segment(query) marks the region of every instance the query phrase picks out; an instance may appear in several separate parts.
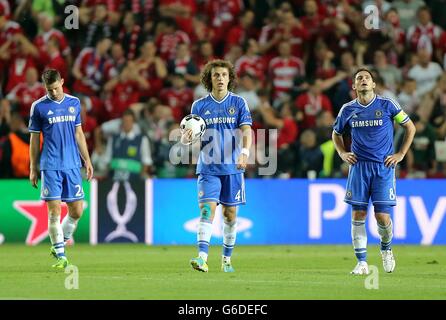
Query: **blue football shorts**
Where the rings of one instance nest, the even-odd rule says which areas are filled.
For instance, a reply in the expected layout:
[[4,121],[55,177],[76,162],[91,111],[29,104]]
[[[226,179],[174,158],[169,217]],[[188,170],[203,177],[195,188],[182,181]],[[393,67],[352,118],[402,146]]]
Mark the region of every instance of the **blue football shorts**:
[[46,201],[53,200],[60,200],[66,202],[72,202],[84,199],[84,194],[82,186],[82,179],[79,167],[74,169],[64,170],[41,170],[41,199]]
[[350,166],[346,189],[346,193],[344,201],[352,205],[363,205],[368,206],[370,197],[373,205],[379,205],[396,206],[396,192],[395,169],[394,167],[386,167],[383,163],[375,162],[359,161],[354,165],[350,165]]
[[205,202],[215,202],[220,203],[226,206],[235,206],[246,203],[245,194],[244,173],[236,173],[238,174],[224,175],[212,175],[200,174],[197,182],[198,196],[198,200],[200,203]]

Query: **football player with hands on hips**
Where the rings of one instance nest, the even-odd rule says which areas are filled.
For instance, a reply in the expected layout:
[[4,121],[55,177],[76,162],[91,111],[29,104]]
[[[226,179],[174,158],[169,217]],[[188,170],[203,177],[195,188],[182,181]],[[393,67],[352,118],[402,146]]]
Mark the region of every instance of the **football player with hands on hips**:
[[[201,140],[201,147],[196,172],[198,176],[197,187],[200,216],[197,233],[198,256],[189,261],[193,269],[204,272],[208,272],[208,254],[210,241],[212,234],[212,225],[217,205],[221,205],[223,217],[223,243],[221,269],[225,272],[234,272],[231,260],[232,253],[236,239],[237,216],[238,206],[246,204],[245,194],[244,171],[247,165],[252,141],[251,133],[252,119],[246,100],[230,91],[235,85],[235,73],[233,65],[229,61],[219,60],[214,60],[207,63],[201,74],[201,82],[210,94],[193,102],[190,114],[198,116],[205,121],[206,131]],[[188,145],[197,139],[194,130],[186,129],[187,124],[182,132],[181,142]],[[214,152],[207,152],[210,143]],[[236,142],[233,146],[234,135]]]
[[[85,167],[88,181],[93,177],[93,169],[88,152],[86,141],[81,124],[81,106],[78,98],[64,93],[63,88],[64,81],[57,70],[50,69],[43,71],[42,78],[47,94],[34,102],[31,107],[30,112],[29,130],[31,134],[30,143],[30,181],[32,186],[37,188],[39,173],[38,161],[40,152],[40,134],[43,134],[43,147],[40,157],[41,199],[46,201],[48,209],[48,228],[51,244],[50,253],[58,261],[52,266],[57,269],[65,269],[69,264],[65,252],[65,244],[72,236],[77,226],[78,221],[83,213],[83,204],[84,194],[80,169],[82,167],[81,156]],[[68,214],[60,224],[61,206],[62,201],[68,205]]]
[[[352,206],[351,236],[356,257],[358,261],[351,274],[369,274],[367,259],[367,236],[365,222],[370,197],[373,205],[380,239],[381,256],[384,270],[389,273],[394,271],[395,265],[395,260],[391,246],[393,234],[390,213],[392,207],[396,205],[396,189],[395,166],[402,160],[409,149],[414,137],[416,129],[413,123],[405,112],[401,108],[398,103],[388,98],[376,95],[373,74],[368,69],[359,68],[354,75],[352,88],[356,91],[357,98],[343,105],[335,121],[332,139],[339,156],[350,166],[344,201]],[[405,135],[400,149],[395,154],[393,145],[394,133],[394,120],[405,129]],[[351,133],[351,151],[346,150],[342,134]]]

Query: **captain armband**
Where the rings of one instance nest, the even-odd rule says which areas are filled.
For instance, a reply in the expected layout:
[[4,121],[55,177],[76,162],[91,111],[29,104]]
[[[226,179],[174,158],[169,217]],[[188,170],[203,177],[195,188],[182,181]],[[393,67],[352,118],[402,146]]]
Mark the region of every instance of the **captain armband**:
[[401,110],[394,118],[397,123],[402,124],[408,121],[409,119],[408,115],[402,110]]

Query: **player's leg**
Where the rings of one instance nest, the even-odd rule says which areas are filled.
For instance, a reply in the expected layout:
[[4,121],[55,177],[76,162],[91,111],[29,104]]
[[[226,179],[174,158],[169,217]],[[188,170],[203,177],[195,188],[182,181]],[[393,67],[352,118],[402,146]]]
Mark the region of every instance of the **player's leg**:
[[365,224],[367,213],[367,206],[352,205],[352,211],[351,232],[352,242],[357,260],[357,264],[350,274],[368,274],[369,272],[367,262],[367,234]]
[[223,241],[222,264],[222,271],[227,272],[234,272],[234,268],[232,267],[231,258],[232,252],[235,246],[236,238],[237,221],[236,219],[238,206],[230,206],[222,205],[223,223],[224,223],[223,230]]
[[52,246],[50,252],[58,261],[52,267],[59,268],[64,268],[68,263],[65,254],[65,248],[63,238],[63,231],[60,223],[61,207],[62,181],[62,177],[60,171],[50,170],[41,172],[41,199],[46,201],[48,210],[48,230]]
[[238,206],[246,204],[244,177],[243,173],[234,174],[221,177],[222,185],[220,201],[222,204],[222,210],[224,226],[223,229],[223,242],[222,265],[222,270],[225,272],[234,272],[231,261],[231,256],[236,242],[237,216]]
[[351,274],[368,274],[367,255],[367,236],[365,223],[369,198],[369,187],[370,174],[368,168],[368,163],[359,162],[350,167],[349,175],[347,181],[345,201],[352,205],[351,234],[353,247],[357,261],[355,268],[351,272]]
[[197,237],[198,257],[191,259],[190,262],[191,266],[196,270],[206,272],[208,271],[207,261],[210,241],[212,234],[212,225],[215,213],[215,211],[219,198],[221,187],[220,179],[216,176],[206,175],[199,175],[197,183],[200,214],[200,218],[197,231]]
[[62,226],[64,237],[64,241],[65,243],[72,238],[72,236],[77,227],[78,222],[82,215],[83,211],[83,200],[76,200],[78,201],[71,202],[67,202],[68,209],[68,213],[65,217],[62,222]]
[[389,273],[394,271],[396,264],[395,260],[391,246],[393,235],[392,229],[393,227],[392,221],[390,217],[390,212],[391,206],[379,205],[375,205],[375,215],[377,222],[378,228],[378,232],[380,236],[381,254],[383,265],[384,270]]
[[70,170],[63,171],[64,178],[62,188],[62,201],[66,201],[68,208],[68,213],[62,221],[62,225],[65,244],[70,238],[71,240],[73,234],[76,229],[78,222],[82,215],[83,211],[83,202],[84,194],[82,186],[82,179],[81,174],[79,169],[74,169]]
[[200,213],[200,219],[198,224],[197,233],[197,238],[198,256],[190,260],[191,266],[196,270],[204,272],[208,272],[208,267],[207,263],[209,250],[210,241],[212,234],[212,230],[213,226],[212,224],[215,213],[217,202],[205,202],[203,203],[199,203]]
[[376,164],[379,173],[374,180],[372,190],[372,200],[374,207],[375,215],[377,222],[378,232],[380,236],[380,245],[381,255],[383,263],[383,267],[386,272],[393,272],[396,264],[391,245],[393,236],[393,226],[390,214],[392,207],[396,205],[396,189],[394,168],[388,168],[381,164]]
[[61,207],[61,200],[51,200],[47,201],[48,213],[49,220],[48,225],[48,229],[50,238],[55,254],[58,259],[66,259],[65,254],[63,238],[63,233],[62,228],[60,223]]

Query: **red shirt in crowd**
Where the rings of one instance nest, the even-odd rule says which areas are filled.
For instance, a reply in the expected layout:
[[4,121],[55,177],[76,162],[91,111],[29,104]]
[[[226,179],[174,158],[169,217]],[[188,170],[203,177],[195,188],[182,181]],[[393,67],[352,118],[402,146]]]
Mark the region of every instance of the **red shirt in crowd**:
[[105,102],[105,108],[108,114],[108,119],[112,119],[121,117],[123,112],[130,107],[131,104],[139,102],[140,94],[140,89],[138,84],[134,81],[128,80],[130,81],[120,82],[115,86],[110,95]]
[[177,45],[181,43],[185,43],[189,44],[190,42],[189,36],[185,32],[177,30],[173,34],[169,34],[165,33],[158,36],[155,43],[158,49],[159,54],[161,58],[165,61],[167,61],[175,58],[176,49]]
[[94,131],[97,126],[97,120],[93,117],[87,114],[88,113],[83,113],[82,116],[82,129],[84,133],[86,139],[88,150],[90,154],[93,152],[94,148]]
[[206,12],[209,19],[210,23],[209,23],[214,31],[214,40],[218,42],[226,37],[228,31],[234,23],[243,8],[243,2],[240,0],[214,0],[206,2]]
[[278,131],[277,146],[279,148],[284,145],[287,144],[293,143],[296,139],[298,134],[298,127],[293,118],[284,118],[283,121],[283,127]]
[[71,51],[67,40],[64,34],[60,31],[54,28],[47,32],[37,35],[34,40],[34,44],[37,48],[39,50],[40,54],[45,53],[46,53],[46,45],[48,41],[49,40],[53,38],[57,40],[60,52],[65,56],[69,54]]
[[437,26],[432,23],[428,23],[425,27],[420,24],[414,25],[410,27],[407,32],[407,41],[409,45],[409,49],[416,53],[419,48],[427,49],[429,52],[433,53],[439,42],[440,37],[442,32],[441,28]]
[[166,88],[162,90],[160,94],[160,98],[161,102],[171,107],[173,116],[176,121],[180,122],[183,117],[188,113],[189,113],[191,105],[193,101],[193,90],[186,87],[181,89],[170,88]]
[[18,101],[19,108],[19,112],[22,117],[29,117],[30,113],[30,109],[33,102],[46,94],[46,91],[44,87],[40,82],[36,82],[30,86],[26,83],[23,82],[16,85],[7,96],[7,100],[13,100]]
[[78,66],[83,76],[83,79],[76,79],[73,85],[73,91],[80,93],[87,95],[95,95],[102,87],[103,83],[105,80],[105,72],[107,64],[107,59],[96,54],[95,49],[91,48],[84,48],[80,53],[75,62],[75,66]]
[[8,75],[6,87],[5,90],[7,94],[16,86],[21,83],[26,82],[26,71],[30,68],[35,66],[33,59],[29,56],[22,57],[16,56],[13,60],[9,62]]
[[192,34],[193,30],[193,18],[197,10],[196,1],[194,0],[159,0],[159,7],[175,5],[180,5],[183,7],[187,7],[190,13],[186,16],[176,16],[175,19],[179,30],[182,30],[188,34]]
[[302,94],[297,97],[295,101],[295,105],[299,110],[303,112],[304,116],[302,123],[302,129],[313,128],[316,124],[316,118],[318,113],[322,110],[326,110],[332,112],[332,105],[329,99],[325,94],[321,94],[317,96],[313,96],[313,95],[307,92]]
[[41,61],[45,62],[45,69],[54,69],[58,71],[63,79],[68,79],[69,75],[67,63],[60,53],[58,52],[57,52],[52,55],[48,55],[48,54],[44,55],[45,59]]
[[272,82],[273,90],[273,97],[276,98],[284,93],[288,93],[294,85],[294,78],[298,76],[305,76],[305,69],[304,64],[300,58],[294,57],[284,58],[280,57],[276,57],[270,61],[269,70],[270,78]]
[[4,60],[0,58],[0,72],[3,72],[4,69],[7,68],[8,62],[9,61],[15,57],[16,53],[16,45],[14,41],[13,41],[13,36],[18,33],[22,33],[22,30],[19,24],[13,21],[8,21],[5,25],[3,29],[4,30],[0,30],[0,47],[4,45],[4,44],[11,39],[12,42],[9,47],[9,55],[10,53],[9,59],[5,60]]
[[[163,87],[163,79],[159,77],[157,75],[155,63],[151,63],[148,67],[139,69],[140,71],[141,76],[145,78],[149,83],[149,89],[142,93],[143,98],[144,97],[158,97]],[[142,58],[138,58],[140,59],[136,60],[136,64],[144,64],[146,63],[144,59]]]
[[244,74],[248,74],[252,75],[263,83],[265,81],[266,73],[266,64],[264,59],[260,56],[242,56],[236,61],[235,68],[236,72],[239,77]]

